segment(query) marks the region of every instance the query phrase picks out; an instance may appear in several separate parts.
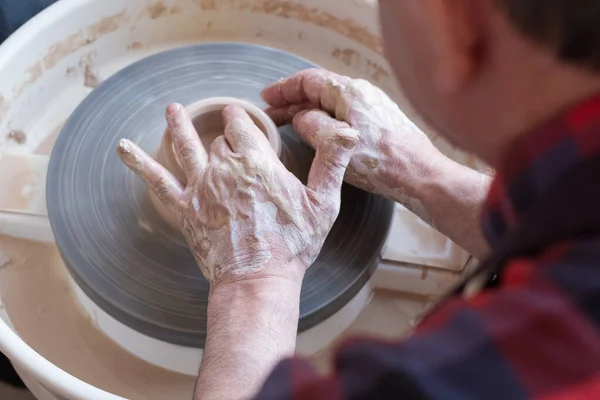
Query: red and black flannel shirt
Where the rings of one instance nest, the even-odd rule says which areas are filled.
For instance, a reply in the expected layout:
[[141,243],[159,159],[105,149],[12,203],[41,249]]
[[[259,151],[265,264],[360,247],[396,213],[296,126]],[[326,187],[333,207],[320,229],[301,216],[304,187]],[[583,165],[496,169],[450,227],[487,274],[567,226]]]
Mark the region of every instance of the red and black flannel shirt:
[[600,96],[566,110],[558,117],[528,134],[510,153],[493,184],[484,211],[483,222],[484,230],[494,250],[489,260],[481,264],[482,272],[500,272],[499,284],[469,298],[454,296],[445,301],[424,320],[409,339],[399,344],[368,340],[352,340],[341,346],[334,360],[335,373],[327,378],[318,377],[305,361],[295,359],[283,361],[267,380],[257,399],[333,400],[344,399],[458,399],[513,400],[522,399],[563,400],[600,399]]

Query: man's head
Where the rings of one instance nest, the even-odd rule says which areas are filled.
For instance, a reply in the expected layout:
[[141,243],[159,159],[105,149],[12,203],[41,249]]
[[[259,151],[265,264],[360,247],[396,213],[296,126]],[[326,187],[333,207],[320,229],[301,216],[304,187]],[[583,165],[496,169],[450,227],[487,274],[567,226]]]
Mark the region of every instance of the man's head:
[[497,164],[502,154],[519,135],[574,101],[600,90],[600,2],[592,0],[380,0],[381,17],[388,58],[408,98],[427,121],[458,145],[474,152],[493,164]]

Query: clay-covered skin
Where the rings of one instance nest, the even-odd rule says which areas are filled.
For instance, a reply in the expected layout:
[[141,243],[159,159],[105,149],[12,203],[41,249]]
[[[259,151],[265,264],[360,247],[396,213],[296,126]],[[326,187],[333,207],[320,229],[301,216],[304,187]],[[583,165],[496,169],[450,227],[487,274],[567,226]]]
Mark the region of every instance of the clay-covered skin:
[[308,69],[273,84],[263,90],[262,97],[270,106],[266,111],[278,125],[292,123],[295,129],[307,143],[316,149],[324,138],[323,134],[334,127],[354,129],[360,133],[360,139],[349,163],[345,178],[348,183],[368,191],[382,195],[400,203],[477,257],[484,257],[489,249],[479,226],[479,213],[491,182],[491,178],[456,163],[439,152],[424,133],[417,127],[383,91],[365,80],[353,79],[326,70]]
[[[294,127],[306,142],[316,148],[320,142],[322,127],[335,126],[351,127],[361,133],[361,140],[357,145],[347,171],[346,181],[357,187],[393,198],[405,205],[414,194],[409,190],[415,187],[419,177],[434,159],[438,153],[430,141],[383,91],[365,80],[353,79],[325,70],[309,69],[274,84],[265,89],[262,94],[265,101],[271,106],[267,111],[277,124],[293,123]],[[402,142],[403,146],[394,146],[398,141]],[[430,158],[427,163],[421,161]]]
[[187,113],[180,104],[172,104],[167,109],[166,117],[178,158],[186,177],[185,186],[136,145],[127,140],[121,140],[118,146],[118,153],[122,161],[142,179],[166,207],[179,217],[183,234],[205,277],[212,283],[263,272],[270,276],[286,276],[288,265],[299,264],[305,269],[314,262],[339,212],[341,186],[346,168],[359,138],[357,132],[348,126],[333,125],[325,128],[321,133],[316,155],[305,187],[280,161],[266,138],[243,109],[231,105],[222,112],[226,128],[224,134],[213,141],[208,151],[202,145]]

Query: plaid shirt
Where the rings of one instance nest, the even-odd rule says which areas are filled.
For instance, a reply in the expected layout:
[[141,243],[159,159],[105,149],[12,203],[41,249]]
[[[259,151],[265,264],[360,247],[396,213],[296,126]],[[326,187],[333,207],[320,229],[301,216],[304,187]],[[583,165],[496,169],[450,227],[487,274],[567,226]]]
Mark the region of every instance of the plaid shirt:
[[483,220],[484,231],[494,249],[494,255],[480,267],[489,272],[501,272],[499,284],[469,298],[454,296],[445,301],[424,320],[409,339],[400,343],[387,343],[371,340],[352,340],[341,346],[334,360],[335,374],[326,378],[318,377],[305,361],[296,359],[283,361],[267,380],[257,399],[333,400],[340,399],[492,399],[512,400],[521,399],[560,400],[600,399],[600,96],[566,110],[562,115],[532,132],[513,148],[495,180],[486,203]]

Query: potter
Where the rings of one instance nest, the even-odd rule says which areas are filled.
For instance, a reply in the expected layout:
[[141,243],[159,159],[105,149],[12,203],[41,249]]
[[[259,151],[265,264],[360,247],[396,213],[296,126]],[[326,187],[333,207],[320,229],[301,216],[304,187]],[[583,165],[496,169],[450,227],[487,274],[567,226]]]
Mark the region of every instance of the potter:
[[[495,167],[498,175],[494,179],[460,166],[442,155],[382,92],[367,82],[323,71],[307,70],[273,84],[262,92],[271,116],[279,123],[292,122],[298,133],[318,151],[306,188],[281,165],[248,115],[236,108],[225,109],[226,135],[205,150],[192,130],[174,136],[176,154],[186,174],[187,185],[173,184],[173,177],[136,146],[123,141],[119,148],[122,160],[140,176],[163,203],[179,215],[183,232],[211,287],[208,310],[208,337],[196,391],[197,399],[294,399],[599,398],[600,390],[599,278],[600,192],[592,183],[600,170],[600,47],[597,40],[600,8],[594,1],[432,0],[410,1],[381,0],[379,4],[386,50],[399,82],[419,113],[443,135]],[[415,334],[403,343],[357,341],[343,345],[335,359],[336,375],[320,379],[303,360],[280,360],[293,352],[301,286],[304,273],[318,253],[339,209],[339,190],[344,175],[349,183],[400,201],[485,262],[417,327]],[[180,106],[170,106],[168,120],[187,121]]]

